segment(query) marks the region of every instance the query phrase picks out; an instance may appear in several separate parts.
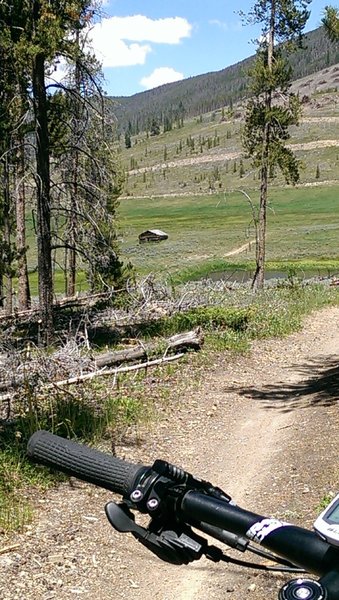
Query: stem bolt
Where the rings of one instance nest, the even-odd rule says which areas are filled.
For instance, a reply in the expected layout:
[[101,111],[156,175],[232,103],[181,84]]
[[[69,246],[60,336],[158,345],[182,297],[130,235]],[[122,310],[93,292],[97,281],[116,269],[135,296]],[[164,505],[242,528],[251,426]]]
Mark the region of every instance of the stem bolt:
[[147,504],[147,508],[150,510],[154,510],[158,507],[159,503],[157,499],[156,498],[152,498],[148,500]]

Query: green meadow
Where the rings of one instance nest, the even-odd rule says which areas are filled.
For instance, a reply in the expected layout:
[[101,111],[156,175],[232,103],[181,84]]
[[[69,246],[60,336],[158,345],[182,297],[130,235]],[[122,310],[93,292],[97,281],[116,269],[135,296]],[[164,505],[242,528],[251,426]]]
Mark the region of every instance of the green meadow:
[[[118,214],[118,226],[123,261],[132,263],[138,275],[143,276],[150,272],[178,281],[199,277],[217,271],[253,268],[255,256],[255,232],[249,200],[240,192],[199,195],[121,199]],[[267,269],[319,269],[324,272],[339,270],[339,185],[328,186],[272,188],[270,195],[267,235]],[[37,282],[35,240],[32,230],[28,240],[28,251],[31,287],[33,295],[37,295]],[[139,244],[138,235],[148,229],[160,229],[169,234],[168,240],[158,243]],[[61,266],[55,270],[55,293],[64,293],[64,280]],[[80,292],[87,288],[85,275],[79,270],[77,285]],[[251,247],[237,254],[227,257],[227,253],[251,242]],[[247,190],[254,206],[258,203],[259,195],[257,190]]]
[[[250,202],[241,191],[213,195],[141,198],[129,198],[121,200],[119,211],[119,222],[123,257],[133,263],[141,275],[150,271],[177,277],[184,273],[191,275],[219,270],[254,265],[254,245],[239,254],[227,257],[226,254],[253,240],[255,236]],[[339,186],[323,186],[319,187],[276,188],[271,191],[268,215],[267,244],[268,268],[284,268],[293,265],[297,268],[339,269]],[[148,229],[160,229],[169,234],[168,240],[159,243],[139,244],[137,235]],[[258,203],[258,191],[249,192],[253,205]]]

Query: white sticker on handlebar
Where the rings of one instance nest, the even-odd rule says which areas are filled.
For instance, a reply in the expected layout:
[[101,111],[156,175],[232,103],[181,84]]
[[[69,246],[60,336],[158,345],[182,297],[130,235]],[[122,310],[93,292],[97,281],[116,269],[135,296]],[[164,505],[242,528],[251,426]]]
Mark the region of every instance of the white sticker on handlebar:
[[246,537],[260,544],[267,536],[275,530],[289,525],[289,523],[283,522],[273,518],[266,518],[261,521],[254,523],[251,527],[246,533]]

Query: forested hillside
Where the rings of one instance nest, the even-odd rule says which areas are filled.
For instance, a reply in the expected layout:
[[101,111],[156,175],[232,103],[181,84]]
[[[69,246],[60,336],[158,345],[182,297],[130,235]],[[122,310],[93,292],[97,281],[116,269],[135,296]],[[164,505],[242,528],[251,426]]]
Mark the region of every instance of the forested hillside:
[[[224,106],[231,106],[246,94],[246,73],[253,59],[252,57],[219,71],[205,74],[161,86],[154,89],[127,97],[115,98],[115,105],[114,112],[119,124],[120,131],[130,129],[131,134],[150,129],[154,120],[160,123],[168,129],[177,124],[180,125],[181,118],[200,115]],[[304,36],[304,48],[297,51],[290,59],[293,70],[293,79],[299,79],[339,62],[339,43],[330,42],[326,36],[324,28],[320,27]]]

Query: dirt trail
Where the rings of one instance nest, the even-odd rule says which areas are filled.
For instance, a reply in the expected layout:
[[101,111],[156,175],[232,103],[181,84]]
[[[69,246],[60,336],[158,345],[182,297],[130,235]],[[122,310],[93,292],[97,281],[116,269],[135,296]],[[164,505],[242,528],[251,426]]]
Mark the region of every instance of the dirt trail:
[[224,254],[224,257],[228,257],[236,255],[241,253],[245,251],[251,251],[251,249],[254,243],[255,243],[255,239],[252,240],[233,250]]
[[[339,469],[337,465],[337,452],[339,416],[338,401],[339,308],[328,308],[308,318],[302,331],[285,339],[255,342],[251,354],[231,359],[226,355],[220,355],[197,376],[195,385],[172,414],[159,415],[158,427],[141,447],[121,447],[118,454],[149,463],[156,457],[166,458],[223,487],[245,508],[297,522],[311,524],[316,506],[334,482],[339,490]],[[5,542],[20,544],[15,551],[0,556],[0,596],[5,600],[50,600],[55,598],[63,600],[79,597],[90,600],[141,599],[175,600],[236,599],[247,597],[260,600],[265,596],[269,600],[277,600],[277,590],[286,578],[262,576],[248,570],[210,563],[206,559],[188,567],[176,567],[162,563],[128,536],[117,534],[110,529],[103,514],[103,504],[111,498],[108,492],[75,482],[40,498],[40,511],[35,523],[25,533]]]

